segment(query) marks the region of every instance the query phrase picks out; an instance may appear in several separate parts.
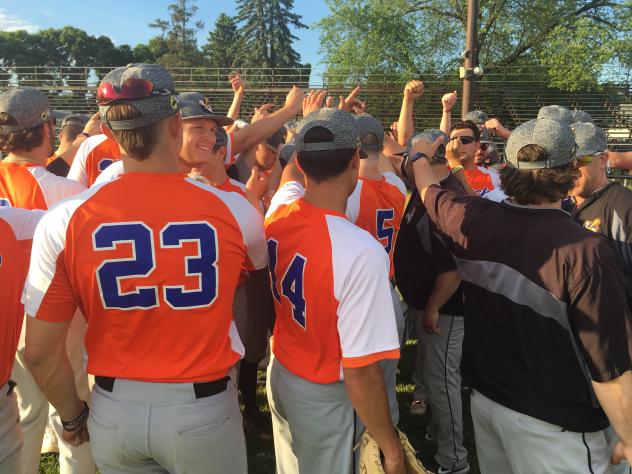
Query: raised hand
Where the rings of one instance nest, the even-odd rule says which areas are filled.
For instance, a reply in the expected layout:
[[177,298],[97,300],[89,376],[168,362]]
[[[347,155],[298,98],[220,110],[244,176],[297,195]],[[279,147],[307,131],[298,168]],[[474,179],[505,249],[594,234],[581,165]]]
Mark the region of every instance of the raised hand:
[[361,86],[356,86],[347,97],[339,96],[339,103],[338,108],[345,111],[349,112],[353,112],[355,109],[357,107],[363,111],[366,107],[364,103],[360,100],[356,98],[357,94],[360,92]]
[[453,108],[456,103],[457,99],[457,92],[455,89],[453,92],[449,93],[443,95],[441,100],[443,108],[443,111],[448,112],[450,112]]
[[422,81],[416,80],[412,80],[407,83],[404,90],[404,98],[411,100],[416,100],[422,96],[424,91],[424,85]]
[[242,94],[245,92],[246,86],[245,82],[243,80],[238,72],[237,72],[230,74],[229,78],[231,85],[232,88],[235,93],[239,93]]
[[291,90],[287,94],[285,102],[285,107],[291,109],[296,116],[302,111],[303,101],[306,96],[305,92],[301,89],[295,86],[293,86]]
[[303,101],[303,117],[313,112],[322,108],[327,92],[326,90],[312,90]]
[[274,106],[274,104],[270,103],[268,103],[254,109],[254,114],[251,120],[251,123],[254,123],[259,120],[271,114],[271,110]]

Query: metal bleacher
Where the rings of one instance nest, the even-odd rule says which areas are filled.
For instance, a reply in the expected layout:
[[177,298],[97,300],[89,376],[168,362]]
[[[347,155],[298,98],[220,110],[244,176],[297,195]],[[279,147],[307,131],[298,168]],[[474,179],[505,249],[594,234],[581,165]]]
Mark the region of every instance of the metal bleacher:
[[[603,76],[608,78],[596,86],[592,84],[571,93],[547,85],[541,78],[546,76],[535,69],[526,74],[521,69],[509,67],[485,76],[476,84],[474,106],[497,118],[510,129],[525,121],[536,117],[539,108],[545,105],[556,104],[583,110],[591,114],[596,124],[611,132],[612,147],[627,150],[632,149],[632,90],[629,76],[611,69]],[[243,69],[241,73],[248,86],[241,110],[242,118],[249,120],[254,107],[266,103],[283,104],[288,89],[295,84],[305,88],[326,88],[332,96],[346,95],[356,84],[363,86],[359,97],[367,103],[367,111],[380,118],[386,127],[398,118],[404,82],[399,75],[380,74],[359,78],[344,70],[337,71],[313,69]],[[83,113],[92,113],[96,111],[94,91],[100,79],[112,67],[58,67],[39,66],[31,67],[0,68],[0,90],[19,85],[37,87],[46,91],[55,109]],[[228,79],[231,69],[191,68],[171,68],[178,91],[197,91],[205,94],[216,111],[227,112],[233,96]],[[425,85],[424,95],[415,104],[414,115],[416,129],[438,128],[441,113],[441,96],[446,92],[462,89],[456,74],[428,74],[421,77]],[[461,104],[457,103],[455,110],[460,110]]]

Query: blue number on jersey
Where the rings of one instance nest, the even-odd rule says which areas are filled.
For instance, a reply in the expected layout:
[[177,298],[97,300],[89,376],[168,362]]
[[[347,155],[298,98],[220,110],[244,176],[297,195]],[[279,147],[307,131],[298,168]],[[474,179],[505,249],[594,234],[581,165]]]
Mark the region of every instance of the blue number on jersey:
[[267,242],[269,256],[269,260],[268,265],[271,277],[271,284],[272,292],[273,296],[278,303],[280,303],[280,296],[277,287],[277,278],[275,273],[277,261],[277,254],[278,242],[273,239],[269,239]]
[[164,227],[161,233],[161,248],[177,248],[182,246],[182,242],[196,242],[198,247],[198,254],[194,257],[186,257],[186,276],[197,275],[199,280],[199,290],[185,290],[183,286],[164,286],[164,296],[166,301],[173,309],[182,309],[206,307],[211,305],[217,297],[217,241],[215,229],[208,222],[186,222],[182,223],[171,223]]
[[8,199],[4,198],[0,198],[0,207],[12,207],[10,202]]
[[[120,293],[120,280],[135,277],[141,278],[149,276],[155,268],[155,259],[153,239],[153,231],[142,222],[131,223],[103,224],[93,234],[94,250],[114,250],[119,243],[131,243],[133,258],[105,260],[97,269],[97,282],[101,292],[104,309],[148,309],[159,306],[156,286],[141,287],[130,292]],[[205,222],[168,223],[160,232],[161,248],[180,248],[183,242],[196,242],[198,246],[198,255],[185,258],[186,276],[197,276],[199,281],[199,289],[185,291],[184,286],[163,286],[165,302],[175,309],[184,309],[210,306],[215,301],[218,292],[217,261],[217,241],[215,228]]]
[[281,285],[282,294],[289,300],[292,305],[293,318],[301,327],[306,328],[306,319],[305,312],[306,304],[304,294],[304,271],[306,260],[302,255],[296,254],[289,266],[282,280]]
[[105,158],[101,160],[100,160],[98,164],[98,168],[100,172],[104,171],[107,167],[111,165],[114,161],[113,159]]
[[377,236],[381,243],[383,239],[386,239],[386,244],[383,245],[387,253],[391,254],[390,253],[393,241],[394,232],[394,228],[391,226],[387,226],[387,221],[392,221],[394,218],[394,209],[378,209],[376,215],[376,220]]
[[104,307],[110,309],[120,309],[125,310],[142,308],[146,309],[158,306],[157,290],[156,286],[140,288],[122,294],[120,288],[120,280],[135,277],[148,277],[155,268],[155,262],[153,246],[153,231],[142,222],[134,222],[130,223],[103,224],[96,229],[93,235],[94,250],[113,250],[121,243],[131,243],[133,258],[105,260],[97,269],[96,273]]

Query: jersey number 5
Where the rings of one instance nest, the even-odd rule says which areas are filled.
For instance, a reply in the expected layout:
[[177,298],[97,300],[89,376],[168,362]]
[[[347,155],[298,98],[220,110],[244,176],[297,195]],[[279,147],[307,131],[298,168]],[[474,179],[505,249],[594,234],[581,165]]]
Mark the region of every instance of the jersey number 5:
[[[97,267],[96,276],[104,308],[125,310],[153,308],[159,306],[158,293],[158,286],[138,286],[133,291],[121,292],[121,281],[127,279],[149,277],[156,267],[153,230],[141,221],[130,223],[102,224],[93,232],[93,247],[95,251],[112,250],[122,243],[130,243],[132,247],[132,258],[113,259],[105,260]],[[198,249],[198,254],[185,259],[186,276],[198,276],[198,289],[187,290],[181,285],[163,285],[162,290],[165,302],[175,310],[209,307],[217,298],[217,243],[216,230],[208,222],[183,222],[166,224],[160,232],[160,249],[179,248],[185,242],[196,242]]]
[[[387,253],[390,254],[392,246],[394,233],[394,227],[387,225],[388,221],[393,221],[394,217],[394,209],[378,209],[376,215],[376,222],[377,236],[379,240],[384,246]],[[386,243],[382,242],[386,238]]]
[[278,303],[281,304],[281,294],[291,303],[292,307],[292,317],[304,330],[306,327],[306,313],[305,315],[306,304],[304,294],[304,271],[307,259],[299,254],[295,254],[284,274],[281,280],[281,293],[279,293],[276,273],[277,265],[277,256],[278,242],[272,238],[267,241],[269,254],[269,266],[273,296]]

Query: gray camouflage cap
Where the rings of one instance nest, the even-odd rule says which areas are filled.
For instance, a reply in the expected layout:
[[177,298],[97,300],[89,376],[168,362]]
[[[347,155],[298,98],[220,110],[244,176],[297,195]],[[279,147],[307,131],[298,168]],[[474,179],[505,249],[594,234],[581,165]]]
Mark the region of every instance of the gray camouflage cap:
[[545,106],[540,109],[538,113],[537,119],[552,119],[560,121],[570,125],[575,122],[574,116],[572,111],[565,107],[557,105],[551,105],[549,106]]
[[[109,83],[116,89],[121,90],[129,79],[143,79],[149,81],[154,85],[150,96],[138,99],[129,99],[125,98],[117,99],[104,105],[99,105],[100,118],[111,130],[128,130],[143,127],[155,123],[176,113],[181,109],[180,100],[176,92],[172,78],[165,67],[155,64],[130,64],[124,67],[117,68],[107,74],[100,83],[99,89]],[[117,103],[125,103],[131,105],[140,113],[141,117],[126,120],[108,121],[106,116],[109,108]]]
[[206,97],[199,93],[195,92],[185,92],[180,94],[183,121],[184,120],[195,118],[205,118],[215,121],[220,126],[230,125],[234,123],[233,119],[223,115],[219,115],[214,112]]
[[606,134],[604,130],[591,123],[574,123],[571,127],[575,134],[575,139],[578,147],[577,156],[579,157],[599,154],[606,151],[608,147]]
[[0,94],[0,113],[6,113],[18,123],[11,125],[0,125],[0,131],[5,132],[16,132],[36,127],[45,123],[53,119],[53,111],[46,95],[41,91],[37,89],[29,87],[22,88],[12,88]]
[[[322,108],[307,115],[298,125],[295,141],[298,151],[326,151],[356,149],[360,147],[359,132],[356,121],[350,113],[334,108]],[[317,127],[323,127],[332,133],[334,137],[333,141],[328,142],[304,143],[305,133]]]
[[287,163],[291,158],[297,150],[296,144],[292,143],[287,143],[280,149],[279,159],[285,163]]
[[[354,116],[358,127],[361,144],[360,145],[361,149],[365,151],[380,151],[383,149],[384,135],[384,129],[380,122],[371,115],[364,112],[363,114]],[[377,144],[362,143],[362,138],[369,134],[371,134],[375,136],[377,140]]]
[[488,121],[488,116],[485,112],[478,110],[474,110],[469,112],[464,116],[463,120],[470,120],[476,124],[479,125],[486,124],[484,123]]
[[590,114],[584,111],[580,110],[575,110],[571,113],[573,113],[573,119],[574,117],[573,123],[579,123],[577,122],[588,123],[594,123],[592,118]]
[[[506,148],[506,155],[509,162],[518,169],[537,169],[552,168],[564,165],[575,159],[577,146],[575,142],[575,136],[570,126],[562,121],[551,119],[537,119],[526,122],[515,129],[509,138]],[[540,146],[546,150],[548,156],[546,161],[532,162],[518,162],[518,152],[524,147],[532,144]]]

